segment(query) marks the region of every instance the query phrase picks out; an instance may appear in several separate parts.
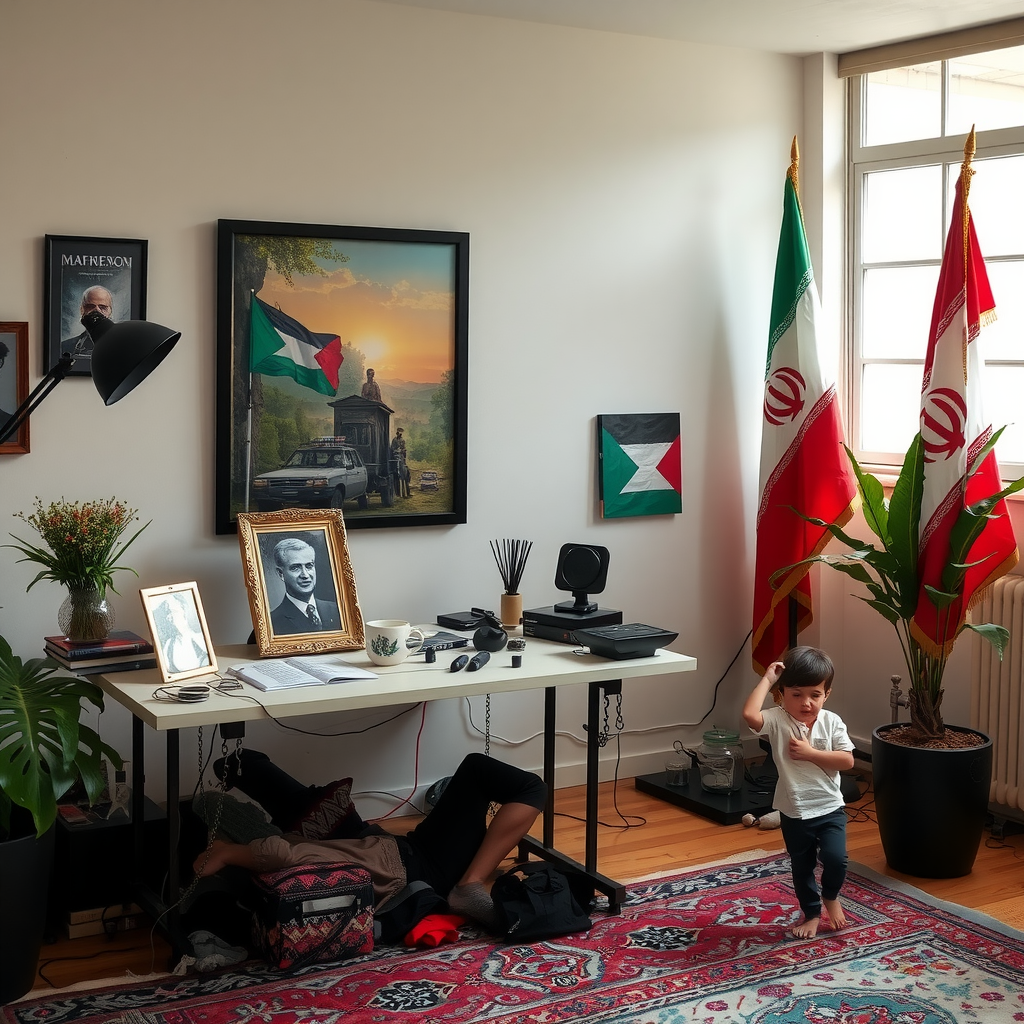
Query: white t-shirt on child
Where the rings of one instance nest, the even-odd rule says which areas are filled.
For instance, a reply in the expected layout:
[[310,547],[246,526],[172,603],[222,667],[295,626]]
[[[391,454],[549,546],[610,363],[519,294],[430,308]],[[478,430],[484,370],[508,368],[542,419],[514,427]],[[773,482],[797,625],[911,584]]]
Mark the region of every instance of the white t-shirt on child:
[[[776,706],[763,710],[763,728],[756,734],[769,740],[779,775],[772,806],[788,817],[806,819],[818,817],[843,807],[846,803],[841,793],[839,772],[827,772],[811,762],[794,760],[788,753],[789,740],[800,735],[807,727],[798,722],[781,707]],[[854,745],[850,739],[845,724],[838,715],[822,708],[810,730],[809,741],[816,749],[824,751],[854,751]]]

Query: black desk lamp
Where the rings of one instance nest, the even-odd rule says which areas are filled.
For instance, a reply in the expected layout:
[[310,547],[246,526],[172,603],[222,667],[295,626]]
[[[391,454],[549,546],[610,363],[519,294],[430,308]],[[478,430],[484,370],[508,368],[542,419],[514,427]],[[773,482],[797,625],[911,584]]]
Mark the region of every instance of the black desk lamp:
[[[124,397],[148,376],[165,357],[180,337],[181,333],[151,322],[130,320],[114,323],[96,310],[84,315],[81,321],[93,340],[92,365],[93,382],[104,403],[109,406]],[[67,374],[76,359],[68,353],[63,353],[58,361],[46,374],[24,402],[0,429],[0,445],[15,434],[25,420]]]

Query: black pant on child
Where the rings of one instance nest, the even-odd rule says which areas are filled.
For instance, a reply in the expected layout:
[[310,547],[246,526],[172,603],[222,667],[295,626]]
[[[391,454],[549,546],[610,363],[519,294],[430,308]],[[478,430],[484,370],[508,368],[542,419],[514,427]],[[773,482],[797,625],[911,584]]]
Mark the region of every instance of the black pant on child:
[[[409,881],[424,880],[438,893],[445,896],[464,874],[480,846],[487,829],[487,815],[490,804],[523,803],[542,811],[547,799],[547,786],[537,775],[482,754],[473,752],[465,757],[443,791],[434,809],[405,837],[396,837]],[[246,749],[242,751],[241,773],[234,755],[215,763],[214,770],[229,789],[236,786],[266,809],[275,825],[288,832],[322,794],[322,787],[304,786],[270,761],[264,753]],[[365,823],[356,812],[345,818],[342,829],[325,838],[336,839],[351,838],[384,832],[379,826]]]
[[[846,826],[846,813],[841,808],[827,814],[807,819],[793,818],[781,815],[781,828],[787,851],[790,856],[795,894],[806,919],[821,917],[821,898],[836,900],[845,880],[847,867]],[[821,887],[820,894],[815,878],[815,869],[819,858],[822,864]]]

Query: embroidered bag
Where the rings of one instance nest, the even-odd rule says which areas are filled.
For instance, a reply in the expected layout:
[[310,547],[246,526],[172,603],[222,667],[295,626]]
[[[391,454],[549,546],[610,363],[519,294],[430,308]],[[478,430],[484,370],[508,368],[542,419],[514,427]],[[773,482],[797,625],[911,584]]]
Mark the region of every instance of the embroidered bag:
[[337,961],[373,951],[374,897],[369,871],[359,866],[338,863],[294,866],[253,876],[257,892],[252,921],[253,942],[260,954],[273,965],[280,968],[294,968],[320,962]]

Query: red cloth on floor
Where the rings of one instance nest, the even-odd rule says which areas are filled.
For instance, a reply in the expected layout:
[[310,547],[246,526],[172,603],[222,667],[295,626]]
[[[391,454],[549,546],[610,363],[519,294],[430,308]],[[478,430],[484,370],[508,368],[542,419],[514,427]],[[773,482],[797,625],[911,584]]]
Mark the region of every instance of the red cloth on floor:
[[453,942],[459,940],[458,927],[467,921],[464,917],[452,914],[429,914],[420,920],[405,936],[404,943],[408,946],[434,947],[446,942]]

